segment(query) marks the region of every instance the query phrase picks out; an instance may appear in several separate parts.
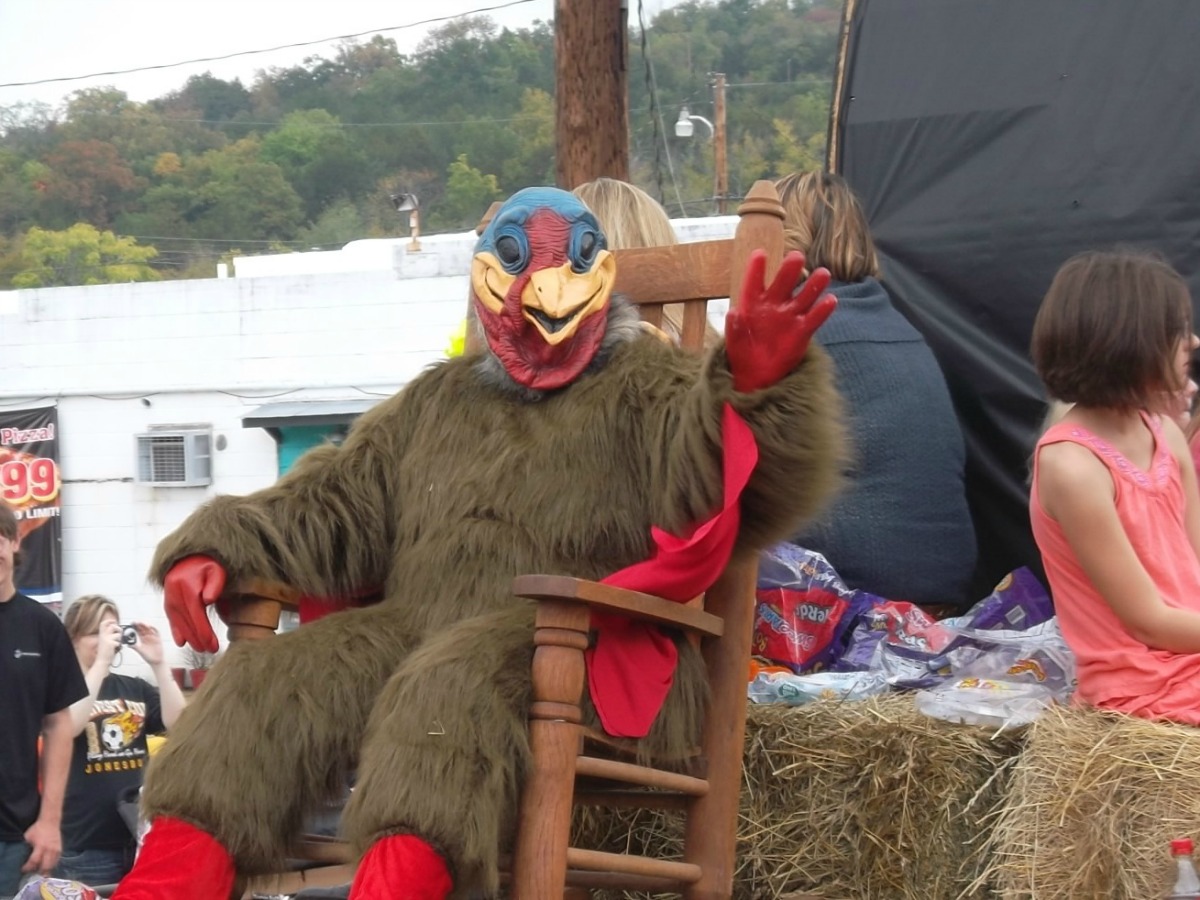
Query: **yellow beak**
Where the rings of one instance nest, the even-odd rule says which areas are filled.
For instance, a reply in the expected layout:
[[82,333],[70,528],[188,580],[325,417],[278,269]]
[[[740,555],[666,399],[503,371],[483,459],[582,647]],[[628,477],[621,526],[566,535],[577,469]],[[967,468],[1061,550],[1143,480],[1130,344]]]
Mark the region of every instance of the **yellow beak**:
[[611,293],[615,275],[615,258],[606,250],[601,250],[590,271],[581,274],[575,273],[569,263],[554,269],[543,269],[533,274],[521,297],[525,318],[538,329],[548,344],[556,345],[570,339],[582,321],[604,307]]

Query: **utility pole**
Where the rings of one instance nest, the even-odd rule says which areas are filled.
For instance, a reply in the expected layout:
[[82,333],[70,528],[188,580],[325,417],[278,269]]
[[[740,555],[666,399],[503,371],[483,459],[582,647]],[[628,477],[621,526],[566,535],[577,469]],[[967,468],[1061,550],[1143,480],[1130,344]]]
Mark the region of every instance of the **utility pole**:
[[717,207],[719,215],[725,215],[727,211],[728,183],[726,112],[725,94],[726,82],[724,73],[715,73],[711,76],[714,96],[714,124],[713,131],[715,183],[715,196],[717,200]]
[[567,190],[600,176],[629,180],[628,144],[627,33],[627,0],[555,0],[556,63],[556,157],[558,186]]

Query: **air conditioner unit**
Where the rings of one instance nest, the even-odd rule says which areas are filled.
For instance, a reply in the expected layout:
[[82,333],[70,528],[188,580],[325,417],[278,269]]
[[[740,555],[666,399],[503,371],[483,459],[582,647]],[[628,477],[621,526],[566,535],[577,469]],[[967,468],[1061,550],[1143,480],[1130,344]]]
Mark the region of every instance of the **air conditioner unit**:
[[136,435],[137,456],[136,483],[152,486],[203,486],[211,483],[211,431],[207,429],[164,430]]

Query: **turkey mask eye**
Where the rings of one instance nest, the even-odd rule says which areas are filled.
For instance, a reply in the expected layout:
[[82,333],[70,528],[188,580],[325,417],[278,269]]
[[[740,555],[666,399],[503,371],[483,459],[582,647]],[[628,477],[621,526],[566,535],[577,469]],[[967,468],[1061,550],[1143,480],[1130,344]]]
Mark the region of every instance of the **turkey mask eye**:
[[514,237],[505,235],[498,238],[495,244],[496,254],[500,261],[506,268],[514,265],[520,261],[521,255],[521,250],[518,242]]
[[575,230],[572,236],[570,254],[573,272],[581,274],[590,270],[594,264],[600,250],[604,248],[604,238],[593,227],[584,226]]

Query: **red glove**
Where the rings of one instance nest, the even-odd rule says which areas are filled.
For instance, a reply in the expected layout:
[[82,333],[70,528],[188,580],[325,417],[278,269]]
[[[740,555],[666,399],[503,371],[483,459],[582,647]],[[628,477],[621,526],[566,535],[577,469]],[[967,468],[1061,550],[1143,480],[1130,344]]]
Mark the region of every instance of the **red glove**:
[[381,838],[369,848],[360,861],[349,895],[352,900],[383,900],[402,896],[406,900],[444,900],[453,889],[453,883],[446,863],[442,856],[420,837],[408,834],[399,834]]
[[183,821],[165,816],[156,816],[146,835],[133,867],[121,882],[113,896],[122,900],[157,900],[168,897],[174,900],[208,900],[230,897],[236,877],[235,863],[227,850],[211,835]]
[[207,607],[220,597],[225,587],[226,571],[214,558],[202,555],[184,557],[173,565],[164,578],[164,605],[174,641],[180,647],[189,642],[197,651],[216,652],[219,648],[218,642],[207,615]]
[[757,249],[750,256],[737,304],[727,315],[725,332],[726,352],[736,392],[747,393],[773,385],[793,370],[803,360],[812,336],[834,311],[837,301],[832,294],[823,294],[829,283],[831,275],[825,268],[817,268],[793,294],[805,264],[804,254],[796,251],[787,254],[770,286],[765,288],[766,253]]

